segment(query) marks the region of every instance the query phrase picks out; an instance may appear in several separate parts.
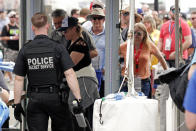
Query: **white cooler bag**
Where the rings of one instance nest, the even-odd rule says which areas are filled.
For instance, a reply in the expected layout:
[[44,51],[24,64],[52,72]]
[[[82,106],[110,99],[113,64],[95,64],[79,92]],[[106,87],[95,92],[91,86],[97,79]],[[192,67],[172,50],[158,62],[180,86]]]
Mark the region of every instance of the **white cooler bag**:
[[94,105],[93,122],[93,131],[159,131],[159,120],[158,105],[158,101],[156,100],[150,99],[146,99],[146,97],[144,96],[129,96],[131,97],[124,96],[124,98],[120,100],[111,99],[100,99],[96,100]]
[[169,94],[169,97],[167,101],[166,102],[166,131],[174,131],[175,129],[175,111],[176,107],[172,100],[171,96]]

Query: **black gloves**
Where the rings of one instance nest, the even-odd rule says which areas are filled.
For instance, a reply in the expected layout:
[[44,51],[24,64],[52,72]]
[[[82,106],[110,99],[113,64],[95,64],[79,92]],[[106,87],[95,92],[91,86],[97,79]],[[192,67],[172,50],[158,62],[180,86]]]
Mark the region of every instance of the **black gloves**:
[[25,115],[25,113],[21,105],[21,103],[17,103],[19,104],[14,104],[13,107],[14,109],[15,107],[14,111],[14,115],[15,119],[21,122],[22,122],[21,115],[21,113],[24,117]]
[[81,104],[82,100],[80,99],[81,100],[76,100],[76,98],[73,102],[73,113],[75,114],[79,114],[84,112],[83,108]]

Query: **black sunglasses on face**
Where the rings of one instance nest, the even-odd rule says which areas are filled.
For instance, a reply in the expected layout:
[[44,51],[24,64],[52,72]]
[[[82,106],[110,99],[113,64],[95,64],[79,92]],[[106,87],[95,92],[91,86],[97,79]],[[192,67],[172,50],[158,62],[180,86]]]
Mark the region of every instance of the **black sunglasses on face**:
[[96,20],[101,20],[105,17],[94,17],[91,19]]
[[99,8],[104,9],[99,5],[93,5],[92,8]]
[[136,31],[135,30],[134,35],[141,36],[142,36],[142,33],[138,31]]
[[129,16],[129,12],[125,12],[124,14],[123,12],[123,16]]
[[195,20],[196,18],[196,17],[194,17],[190,19]]
[[16,18],[16,16],[12,16],[9,18]]
[[[174,8],[171,10],[174,15],[175,13],[175,8]],[[180,8],[179,11],[180,13]]]

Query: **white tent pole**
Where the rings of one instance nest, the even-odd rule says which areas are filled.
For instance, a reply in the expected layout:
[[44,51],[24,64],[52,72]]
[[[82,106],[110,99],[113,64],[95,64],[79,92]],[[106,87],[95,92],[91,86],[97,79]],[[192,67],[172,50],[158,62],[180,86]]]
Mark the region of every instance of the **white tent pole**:
[[[134,89],[134,62],[133,64],[134,56],[134,31],[135,15],[134,16],[135,8],[135,0],[131,0],[129,1],[130,9],[130,14],[129,27],[128,34],[131,34],[129,35],[128,36],[127,45],[128,45],[127,47],[129,51],[128,56],[127,54],[129,62],[127,62],[128,66],[125,67],[128,67],[128,76],[131,82],[132,83],[128,84],[128,92],[134,94],[135,90]],[[128,95],[130,95],[129,93]]]

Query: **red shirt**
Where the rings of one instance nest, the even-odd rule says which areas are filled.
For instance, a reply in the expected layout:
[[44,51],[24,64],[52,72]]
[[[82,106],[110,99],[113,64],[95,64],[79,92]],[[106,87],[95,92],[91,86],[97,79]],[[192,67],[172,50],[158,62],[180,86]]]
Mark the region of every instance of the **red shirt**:
[[[162,51],[165,55],[166,56],[166,60],[169,60],[169,56],[174,50],[175,52],[175,23],[174,25],[175,21],[171,20],[167,22],[162,25],[160,32],[160,37],[163,41]],[[191,31],[190,28],[186,22],[180,18],[179,21],[179,25],[181,25],[182,29],[182,42],[183,44],[185,40],[184,39],[185,36],[191,35]],[[166,40],[167,38],[168,40],[169,36],[171,37],[171,48],[170,51],[165,50]],[[183,53],[183,57],[184,59],[188,59],[188,53],[186,49]],[[180,48],[180,45],[179,46]],[[171,34],[171,36],[170,35]]]

